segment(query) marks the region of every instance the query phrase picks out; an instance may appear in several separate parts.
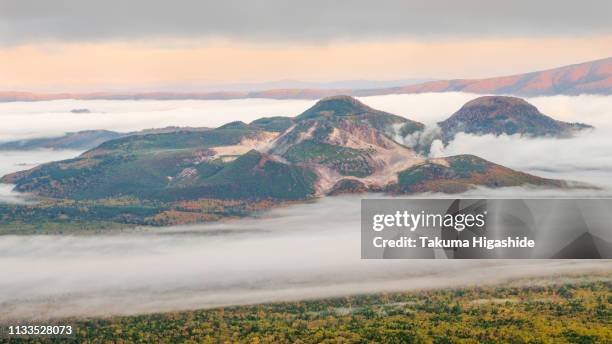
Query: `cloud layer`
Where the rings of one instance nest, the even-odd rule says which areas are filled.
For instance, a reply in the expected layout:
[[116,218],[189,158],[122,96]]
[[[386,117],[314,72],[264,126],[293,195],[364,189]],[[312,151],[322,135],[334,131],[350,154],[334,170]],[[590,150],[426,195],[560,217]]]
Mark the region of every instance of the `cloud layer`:
[[215,2],[191,0],[167,1],[121,0],[97,1],[61,0],[56,1],[4,0],[0,2],[0,43],[53,40],[76,41],[162,37],[203,37],[217,36],[249,39],[300,40],[313,41],[340,38],[375,38],[405,36],[420,37],[424,35],[447,37],[472,35],[481,36],[577,35],[609,33],[612,25],[609,19],[612,3],[604,0],[589,0],[578,2],[541,1],[535,2],[526,0],[499,2],[472,0],[459,2],[447,0],[421,1],[386,0],[374,2],[365,0],[349,1],[333,1],[317,0],[305,2],[228,0]]
[[[40,164],[52,161],[68,159],[76,156],[82,152],[69,150],[56,151],[52,150],[38,150],[36,151],[0,151],[0,177],[5,175],[11,173],[32,168]],[[29,195],[13,191],[13,186],[6,184],[0,184],[0,203],[8,203],[23,204],[29,201]]]
[[9,318],[39,318],[65,316],[104,316],[116,314],[129,314],[326,297],[372,292],[426,289],[467,285],[498,283],[510,278],[541,276],[572,272],[609,271],[611,263],[607,261],[476,261],[360,260],[360,198],[336,197],[324,199],[319,202],[275,210],[263,217],[216,224],[167,228],[159,230],[95,236],[0,236],[0,274],[12,277],[0,279],[0,321]]
[[[28,138],[58,136],[68,132],[95,129],[105,129],[124,132],[169,126],[215,127],[233,121],[239,120],[247,122],[263,117],[274,116],[296,116],[312,106],[316,101],[307,100],[236,99],[238,100],[198,100],[146,101],[66,100],[31,102],[14,102],[0,103],[0,121],[4,124],[0,128],[0,142]],[[479,95],[465,93],[431,93],[425,94],[379,96],[360,98],[369,106],[429,124],[432,124],[447,117],[468,101]],[[571,97],[560,97],[551,103],[551,111],[560,102],[560,107],[564,109],[576,103],[566,116],[579,116],[581,104],[589,105],[591,98],[576,102]],[[70,113],[72,109],[88,109],[92,113],[80,114]],[[596,107],[591,112],[599,111]]]
[[[0,120],[7,124],[0,128],[0,142],[31,137],[59,136],[66,132],[93,129],[105,129],[126,132],[144,129],[171,126],[216,127],[232,121],[241,120],[247,122],[266,116],[291,116],[296,115],[312,105],[315,101],[301,100],[287,100],[279,101],[263,99],[244,99],[246,100],[184,101],[79,101],[69,100],[29,103],[0,103]],[[70,110],[87,108],[92,112],[88,114],[73,114]]]

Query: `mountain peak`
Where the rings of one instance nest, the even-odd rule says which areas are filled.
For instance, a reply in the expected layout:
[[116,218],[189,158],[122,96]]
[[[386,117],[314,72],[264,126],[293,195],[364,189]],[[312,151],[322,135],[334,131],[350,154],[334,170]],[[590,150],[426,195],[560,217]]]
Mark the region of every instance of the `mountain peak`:
[[476,119],[494,119],[502,117],[506,117],[519,120],[523,118],[548,116],[543,115],[536,107],[525,100],[521,98],[508,96],[483,96],[472,100],[463,105],[460,110],[450,117],[455,117],[464,118],[469,120]]
[[364,123],[391,136],[396,135],[396,130],[395,125],[403,125],[404,127],[399,129],[405,134],[423,130],[425,126],[421,123],[383,111],[372,108],[353,97],[345,95],[339,95],[321,99],[313,106],[295,118],[297,123],[310,122],[314,121],[323,122],[332,122],[336,124],[348,121]]
[[321,99],[313,106],[297,117],[299,119],[306,119],[318,117],[345,116],[359,115],[373,112],[377,112],[377,111],[364,104],[360,101],[353,97],[345,95],[339,95]]
[[244,122],[240,121],[234,121],[225,124],[217,128],[218,130],[221,129],[248,129],[250,128],[249,125]]
[[336,101],[334,100],[345,101],[355,103],[360,103],[358,104],[365,105],[355,98],[349,95],[336,95],[334,96],[325,97],[321,99],[316,103],[322,103],[330,101]]
[[516,106],[524,106],[536,109],[534,108],[536,107],[530,104],[522,98],[507,96],[483,96],[472,100],[464,104],[463,108],[480,107],[489,107],[500,108]]
[[580,123],[568,123],[556,120],[543,114],[533,105],[521,98],[505,96],[483,96],[470,101],[465,104],[456,112],[446,120],[438,123],[442,131],[444,140],[448,142],[459,132],[481,135],[488,134],[500,135],[505,134],[510,135],[517,134],[531,136],[552,136],[559,137],[572,135],[574,131],[591,127]]

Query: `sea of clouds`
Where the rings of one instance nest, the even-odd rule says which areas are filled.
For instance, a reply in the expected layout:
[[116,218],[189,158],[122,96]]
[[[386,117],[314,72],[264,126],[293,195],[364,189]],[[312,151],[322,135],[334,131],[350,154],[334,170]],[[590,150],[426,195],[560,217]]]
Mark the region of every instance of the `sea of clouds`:
[[103,235],[77,236],[6,236],[0,238],[0,276],[9,276],[0,280],[0,320],[77,316],[106,316],[116,314],[131,314],[338,296],[387,291],[398,291],[493,284],[516,278],[549,276],[567,273],[585,273],[611,271],[612,261],[496,260],[360,260],[360,206],[359,197],[328,197],[317,202],[272,210],[258,219],[245,219],[214,224],[148,229]]

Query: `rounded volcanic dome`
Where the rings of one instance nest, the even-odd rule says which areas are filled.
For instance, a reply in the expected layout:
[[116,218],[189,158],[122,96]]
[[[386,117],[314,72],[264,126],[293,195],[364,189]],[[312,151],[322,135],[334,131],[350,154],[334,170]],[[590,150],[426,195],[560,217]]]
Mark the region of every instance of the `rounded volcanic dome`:
[[348,95],[334,95],[336,96],[331,96],[323,98],[318,101],[318,103],[323,102],[336,100],[347,101],[349,102],[362,104],[360,101],[353,97]]
[[438,123],[442,131],[444,141],[449,142],[459,132],[478,135],[491,134],[498,136],[503,134],[512,135],[517,134],[529,136],[546,136],[565,137],[570,136],[576,131],[590,126],[579,123],[571,123],[559,121],[542,113],[533,105],[523,99],[509,96],[482,96],[468,102],[446,120]]
[[508,96],[483,96],[472,100],[463,105],[460,109],[451,116],[445,122],[454,120],[471,121],[486,119],[495,119],[499,120],[500,116],[512,118],[519,120],[527,118],[543,118],[545,117],[535,106],[520,98]]
[[482,96],[467,102],[463,106],[463,108],[482,107],[500,107],[523,106],[527,106],[534,107],[525,100],[521,98],[509,96]]

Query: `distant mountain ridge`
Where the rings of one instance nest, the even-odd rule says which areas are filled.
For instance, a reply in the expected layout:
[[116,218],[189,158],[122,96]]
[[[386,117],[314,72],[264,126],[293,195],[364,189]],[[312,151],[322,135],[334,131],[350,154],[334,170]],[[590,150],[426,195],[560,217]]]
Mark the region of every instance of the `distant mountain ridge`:
[[64,149],[75,149],[73,150],[90,149],[104,142],[124,136],[125,135],[117,132],[103,130],[86,130],[84,131],[67,133],[58,137],[49,137],[19,140],[0,143],[0,151],[7,150],[22,150],[45,149],[53,149],[57,150]]
[[70,132],[61,136],[53,137],[45,137],[19,140],[0,143],[0,151],[15,150],[23,150],[46,149],[59,150],[63,149],[80,150],[89,150],[107,141],[127,136],[136,135],[140,135],[156,133],[162,133],[178,131],[196,131],[209,130],[209,128],[175,127],[167,127],[156,129],[147,129],[140,131],[127,133],[123,133],[106,130],[85,130],[77,132]]
[[467,92],[479,94],[507,94],[521,96],[563,95],[595,94],[606,95],[612,95],[612,57],[540,71],[490,78],[441,80],[403,86],[365,89],[337,88],[333,89],[323,88],[283,88],[258,91],[179,92],[105,92],[83,93],[42,93],[10,91],[0,92],[0,101],[4,102],[15,101],[38,101],[62,99],[79,99],[83,100],[94,99],[125,100],[139,99],[162,100],[201,99],[233,99],[256,98],[283,99],[318,99],[338,95],[365,96],[435,92]]
[[482,94],[508,94],[522,96],[565,95],[594,94],[608,95],[612,94],[612,56],[604,59],[598,60],[535,72],[498,77],[479,79],[461,79],[434,81],[403,87],[383,90],[384,94],[397,93],[448,92],[452,91]]

